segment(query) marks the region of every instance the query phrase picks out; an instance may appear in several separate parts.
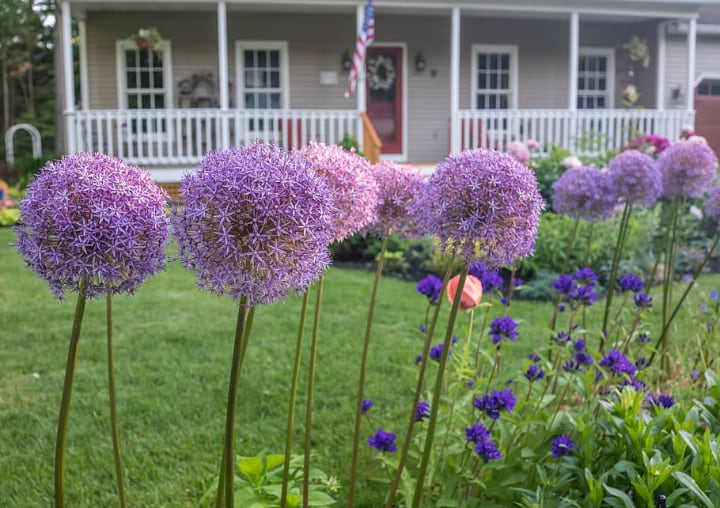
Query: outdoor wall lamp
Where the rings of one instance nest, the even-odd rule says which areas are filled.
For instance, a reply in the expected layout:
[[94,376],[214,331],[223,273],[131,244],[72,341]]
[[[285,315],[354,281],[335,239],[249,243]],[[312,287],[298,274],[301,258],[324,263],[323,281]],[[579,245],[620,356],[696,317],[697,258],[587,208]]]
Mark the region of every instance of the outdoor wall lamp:
[[416,54],[415,61],[415,68],[417,72],[421,72],[425,70],[426,66],[426,61],[424,56],[423,55],[422,51],[420,51]]
[[352,59],[348,50],[345,50],[342,56],[342,69],[345,71],[349,71],[352,67]]

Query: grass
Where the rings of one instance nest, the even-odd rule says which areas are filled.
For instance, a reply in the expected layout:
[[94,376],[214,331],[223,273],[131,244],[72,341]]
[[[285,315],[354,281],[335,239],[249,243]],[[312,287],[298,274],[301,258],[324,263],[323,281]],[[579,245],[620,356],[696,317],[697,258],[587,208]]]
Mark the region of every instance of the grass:
[[[172,260],[165,271],[150,280],[132,297],[116,297],[114,307],[116,376],[120,433],[127,479],[126,490],[130,507],[195,506],[216,477],[223,436],[227,384],[237,306],[230,299],[211,296],[196,289],[194,276]],[[75,297],[74,293],[58,304],[44,283],[25,267],[12,243],[12,230],[0,228],[0,333],[3,353],[0,357],[0,507],[46,507],[52,503],[54,440]],[[322,314],[313,431],[316,466],[347,481],[362,335],[373,276],[366,271],[331,268],[326,277]],[[68,507],[117,505],[108,414],[103,301],[88,301],[82,332],[69,427],[66,482]],[[288,393],[301,298],[292,296],[286,302],[258,308],[241,380],[237,422],[237,454],[255,455],[261,452],[283,453]],[[366,397],[374,399],[373,423],[403,433],[417,370],[413,360],[421,349],[421,335],[417,329],[424,317],[425,299],[415,291],[415,284],[386,277],[381,283],[371,346]],[[506,355],[518,366],[545,333],[551,305],[514,301],[509,314],[522,319],[520,341],[509,345]],[[367,483],[359,488],[359,506],[376,506],[381,495]],[[710,288],[720,286],[719,276],[703,277],[701,289],[688,305],[693,308]],[[362,447],[361,475],[376,476],[371,451]],[[301,453],[303,425],[296,425],[295,450]],[[693,319],[685,316],[678,326],[679,331],[697,326]],[[304,414],[302,381],[297,415]]]

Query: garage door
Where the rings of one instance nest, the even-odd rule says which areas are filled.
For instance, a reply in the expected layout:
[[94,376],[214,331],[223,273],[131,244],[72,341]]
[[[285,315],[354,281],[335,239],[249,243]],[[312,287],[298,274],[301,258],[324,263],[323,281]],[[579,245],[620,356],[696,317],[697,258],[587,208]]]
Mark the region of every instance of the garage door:
[[717,155],[720,154],[720,79],[706,79],[701,82],[696,89],[695,106],[696,110],[695,131],[698,135],[704,136]]

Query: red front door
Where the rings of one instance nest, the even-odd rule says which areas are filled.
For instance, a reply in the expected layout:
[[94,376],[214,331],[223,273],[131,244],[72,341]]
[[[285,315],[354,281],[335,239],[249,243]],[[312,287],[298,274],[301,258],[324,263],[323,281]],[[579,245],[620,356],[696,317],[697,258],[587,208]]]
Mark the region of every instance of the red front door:
[[695,104],[696,115],[695,120],[695,132],[699,135],[704,136],[716,154],[720,154],[720,80],[703,80],[696,89]]
[[382,154],[401,154],[403,150],[403,129],[402,90],[403,50],[399,47],[369,46],[367,50],[367,71],[366,76],[367,98],[367,113],[383,145]]

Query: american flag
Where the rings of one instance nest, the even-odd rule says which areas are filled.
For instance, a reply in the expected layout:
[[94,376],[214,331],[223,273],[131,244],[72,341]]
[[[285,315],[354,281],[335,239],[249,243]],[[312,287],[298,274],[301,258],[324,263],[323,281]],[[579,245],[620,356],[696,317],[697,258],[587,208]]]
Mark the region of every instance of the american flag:
[[375,39],[375,31],[374,10],[372,0],[368,0],[365,10],[362,28],[357,37],[352,66],[349,77],[349,88],[347,94],[348,97],[353,95],[356,89],[359,71],[364,60],[366,49]]

